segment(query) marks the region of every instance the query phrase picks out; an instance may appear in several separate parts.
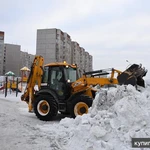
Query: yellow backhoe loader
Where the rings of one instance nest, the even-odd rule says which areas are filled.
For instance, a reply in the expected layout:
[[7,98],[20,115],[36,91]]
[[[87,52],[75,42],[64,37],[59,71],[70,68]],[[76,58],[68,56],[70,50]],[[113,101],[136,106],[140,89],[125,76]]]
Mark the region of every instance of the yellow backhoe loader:
[[[81,115],[88,112],[88,108],[91,107],[94,98],[97,91],[98,90],[92,87],[99,84],[100,86],[122,84],[131,84],[134,86],[139,85],[144,87],[144,83],[143,76],[145,76],[148,71],[140,66],[135,64],[128,68],[126,71],[122,72],[113,68],[109,69],[98,70],[98,71],[85,72],[82,77],[79,78],[77,74],[77,66],[75,65],[67,64],[66,62],[62,63],[49,63],[43,67],[44,60],[42,56],[36,56],[31,67],[31,71],[28,79],[26,88],[23,95],[21,96],[21,100],[27,102],[29,110],[29,112],[33,111],[40,120],[46,121],[51,120],[57,115],[58,111],[63,114],[70,114],[72,118],[78,116],[76,115]],[[35,85],[38,85],[38,91],[33,90]]]

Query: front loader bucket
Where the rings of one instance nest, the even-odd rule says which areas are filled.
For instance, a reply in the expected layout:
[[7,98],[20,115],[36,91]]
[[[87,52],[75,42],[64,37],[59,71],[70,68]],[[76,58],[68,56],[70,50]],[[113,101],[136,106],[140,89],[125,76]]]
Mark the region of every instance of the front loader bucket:
[[120,85],[124,84],[126,85],[130,84],[134,86],[137,85],[144,87],[145,87],[145,83],[143,79],[144,75],[145,76],[147,72],[144,67],[142,69],[142,65],[132,64],[134,65],[132,65],[127,69],[119,75],[118,76],[117,78]]

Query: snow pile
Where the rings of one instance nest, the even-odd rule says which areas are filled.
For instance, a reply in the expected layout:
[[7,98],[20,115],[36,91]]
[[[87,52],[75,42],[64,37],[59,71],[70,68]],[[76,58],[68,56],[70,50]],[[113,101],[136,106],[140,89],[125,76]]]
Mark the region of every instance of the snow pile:
[[109,150],[113,149],[118,150],[127,150],[132,149],[131,142],[131,138],[135,137],[139,138],[143,138],[150,137],[150,122],[149,118],[150,114],[150,83],[149,81],[146,88],[141,88],[139,92],[134,87],[130,85],[126,86],[117,86],[117,88],[113,88],[108,90],[102,90],[97,94],[92,106],[89,111],[89,113],[82,116],[78,116],[74,119],[66,118],[61,120],[59,124],[47,125],[42,126],[38,126],[41,130],[52,135],[51,143],[51,147],[55,149],[67,150],[71,149],[76,150]]

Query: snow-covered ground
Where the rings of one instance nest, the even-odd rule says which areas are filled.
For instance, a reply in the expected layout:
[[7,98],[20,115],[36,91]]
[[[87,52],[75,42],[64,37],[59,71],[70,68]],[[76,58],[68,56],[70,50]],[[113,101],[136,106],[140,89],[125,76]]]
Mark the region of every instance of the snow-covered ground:
[[136,90],[135,87],[129,85],[127,86],[117,86],[117,88],[109,88],[109,90],[100,90],[97,94],[93,104],[89,111],[89,113],[82,116],[79,116],[74,119],[60,115],[56,117],[54,121],[47,121],[49,122],[40,121],[33,113],[29,113],[26,103],[20,100],[21,92],[16,98],[15,93],[8,93],[8,96],[5,98],[1,90],[0,97],[0,149],[5,150],[132,150],[130,149],[136,150],[131,145],[131,138],[135,137],[142,138],[150,137],[150,122],[149,118],[150,114],[150,80],[146,80],[146,88],[137,88],[141,91]]

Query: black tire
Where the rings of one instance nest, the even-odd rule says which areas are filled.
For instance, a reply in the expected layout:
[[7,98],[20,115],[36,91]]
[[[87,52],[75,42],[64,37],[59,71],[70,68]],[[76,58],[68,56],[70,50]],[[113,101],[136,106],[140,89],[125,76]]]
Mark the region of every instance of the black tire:
[[57,115],[58,111],[58,106],[56,100],[54,99],[55,98],[49,95],[42,95],[36,98],[38,99],[35,100],[34,107],[34,111],[36,115],[40,120],[47,121],[52,120],[53,117]]
[[77,115],[82,115],[86,113],[88,113],[88,108],[92,106],[92,103],[93,101],[91,97],[84,95],[79,95],[75,97],[72,101],[71,107],[70,111],[71,117],[75,118]]

